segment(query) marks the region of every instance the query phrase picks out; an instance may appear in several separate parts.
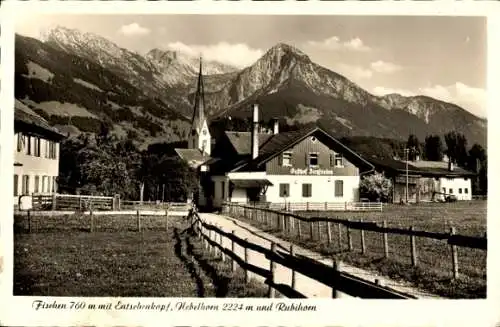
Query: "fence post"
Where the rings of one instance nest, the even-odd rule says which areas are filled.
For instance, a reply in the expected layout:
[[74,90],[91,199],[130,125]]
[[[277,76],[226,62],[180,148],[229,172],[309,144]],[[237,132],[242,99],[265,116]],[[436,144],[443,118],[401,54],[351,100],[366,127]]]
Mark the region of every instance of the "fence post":
[[91,208],[89,212],[90,216],[90,229],[91,233],[94,232],[94,216],[93,211]]
[[[452,255],[453,278],[456,279],[457,279],[459,275],[458,268],[459,270],[458,263],[458,250],[456,245],[451,245]],[[451,237],[452,236],[456,234],[456,230],[455,227],[451,227],[450,230]]]
[[[291,288],[295,290],[296,284],[296,273],[294,269],[292,269],[292,275],[291,284]],[[290,255],[293,257],[295,255],[295,251],[292,243],[290,246]]]
[[165,224],[166,230],[168,233],[168,210],[169,209],[165,210]]
[[310,237],[311,240],[314,240],[313,229],[313,222],[309,220]]
[[309,202],[306,202],[306,211],[309,211],[310,209]]
[[27,210],[28,225],[28,229],[29,233],[32,233],[31,215],[31,214],[30,210]]
[[324,205],[324,210],[327,211],[328,207],[328,202],[325,202]]
[[[361,245],[361,250],[362,254],[365,254],[366,252],[365,236],[364,230],[362,229],[360,229]],[[362,218],[361,220],[360,218],[360,222],[363,222]]]
[[339,249],[341,252],[343,248],[342,243],[342,224],[340,223],[336,224],[338,225],[338,241]]
[[352,243],[352,237],[350,227],[351,220],[348,220],[347,229],[348,248],[349,251],[352,251],[353,248]]
[[321,222],[319,221],[317,221],[317,226],[318,236],[318,240],[320,243],[322,238],[321,235]]
[[301,226],[302,220],[298,219],[297,225],[298,235],[298,239],[300,240],[302,236],[301,233]]
[[281,217],[282,226],[282,230],[286,235],[286,231],[285,218],[285,214],[282,214]]
[[[234,272],[236,271],[236,261],[233,259],[231,259],[231,271]],[[234,239],[231,239],[231,251],[234,255],[235,253],[235,244]],[[235,230],[232,230],[232,236],[235,237]]]
[[[221,259],[224,263],[226,259],[225,254],[223,250],[224,249],[223,242],[223,237],[222,233],[219,233],[219,240],[221,248],[220,250],[221,258]],[[219,229],[221,229],[222,231],[222,229],[219,225]]]
[[141,221],[140,212],[138,209],[136,213],[137,219],[137,223],[138,231],[141,232]]
[[[244,273],[245,271],[244,277],[245,283],[248,283],[249,281],[249,271],[247,267],[247,266],[249,263],[249,254],[248,249],[245,245],[244,250],[244,258],[246,267],[244,269]],[[245,242],[248,242],[248,238],[245,238]]]
[[333,261],[333,277],[332,294],[332,298],[336,298],[335,299],[340,297],[339,291],[340,281],[341,261],[334,258]]
[[[270,269],[269,284],[268,295],[269,293],[269,298],[275,298],[275,293],[274,284],[275,276],[276,264],[271,257],[270,262]],[[271,252],[274,254],[276,254],[276,243],[272,242],[271,245]]]
[[52,211],[55,211],[57,207],[57,197],[56,195],[58,194],[54,193],[52,195]]
[[329,247],[331,244],[331,237],[332,239],[331,230],[331,222],[329,221],[326,223],[327,227],[327,240]]
[[[416,238],[414,235],[410,235],[411,254],[411,258],[412,266],[417,266],[417,257],[416,242]],[[410,226],[410,232],[412,232],[414,231],[414,227],[412,226]]]
[[82,200],[81,196],[77,199],[79,199],[79,209],[81,212],[82,208]]
[[[386,231],[383,232],[383,237],[384,253],[384,257],[387,258],[388,258],[389,254],[388,239],[388,235]],[[383,228],[386,229],[387,227],[387,222],[385,219],[383,222]]]

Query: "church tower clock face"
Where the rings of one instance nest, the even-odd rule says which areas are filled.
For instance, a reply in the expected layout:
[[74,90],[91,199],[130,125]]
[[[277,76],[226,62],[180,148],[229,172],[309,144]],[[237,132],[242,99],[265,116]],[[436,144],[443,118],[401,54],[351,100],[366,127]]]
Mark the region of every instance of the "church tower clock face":
[[207,130],[204,129],[202,133],[204,134],[202,135],[207,135]]

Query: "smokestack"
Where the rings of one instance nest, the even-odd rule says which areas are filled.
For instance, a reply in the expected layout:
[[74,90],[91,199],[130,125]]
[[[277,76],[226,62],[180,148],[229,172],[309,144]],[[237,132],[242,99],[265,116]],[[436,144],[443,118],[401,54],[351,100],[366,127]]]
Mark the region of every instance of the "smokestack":
[[258,132],[259,127],[258,118],[258,104],[254,104],[253,107],[253,122],[252,126],[251,145],[251,149],[252,159],[253,159],[257,158],[258,154],[259,147]]
[[279,133],[279,120],[276,118],[274,118],[273,121],[273,134],[275,135]]

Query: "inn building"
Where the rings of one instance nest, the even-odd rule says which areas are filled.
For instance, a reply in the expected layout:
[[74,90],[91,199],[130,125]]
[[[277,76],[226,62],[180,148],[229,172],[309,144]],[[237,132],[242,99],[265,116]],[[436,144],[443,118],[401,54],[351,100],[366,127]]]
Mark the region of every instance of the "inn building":
[[59,173],[59,160],[60,142],[65,136],[56,129],[48,124],[48,122],[21,102],[17,100],[15,101],[14,122],[14,174],[13,178],[14,184],[14,188],[13,192],[15,205],[19,204],[19,197],[23,195],[41,194],[45,194],[49,195],[57,192],[57,180]]

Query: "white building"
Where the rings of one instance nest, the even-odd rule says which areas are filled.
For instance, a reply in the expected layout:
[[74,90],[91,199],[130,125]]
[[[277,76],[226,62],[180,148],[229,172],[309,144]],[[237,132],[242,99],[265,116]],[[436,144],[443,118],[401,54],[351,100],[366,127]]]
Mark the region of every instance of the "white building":
[[59,142],[65,137],[58,131],[49,125],[47,121],[38,115],[18,100],[15,101],[14,143],[14,204],[18,204],[19,196],[23,195],[42,194],[51,194],[57,192],[57,180],[59,173],[59,155],[60,147]]

